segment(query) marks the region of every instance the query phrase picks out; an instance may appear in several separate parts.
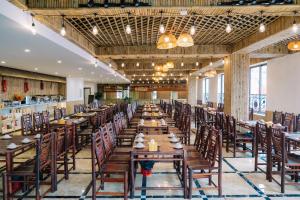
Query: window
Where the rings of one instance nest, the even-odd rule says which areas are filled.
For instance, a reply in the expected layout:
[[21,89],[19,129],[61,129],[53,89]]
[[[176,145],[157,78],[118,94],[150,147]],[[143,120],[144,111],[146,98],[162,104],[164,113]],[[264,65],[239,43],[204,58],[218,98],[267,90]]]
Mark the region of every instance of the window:
[[122,99],[123,97],[123,92],[121,91],[117,91],[117,99]]
[[251,67],[250,68],[250,87],[249,102],[250,108],[253,108],[254,112],[260,114],[265,114],[266,108],[266,94],[267,70],[267,64],[266,63],[259,65]]
[[219,74],[218,77],[218,86],[217,93],[218,103],[224,103],[224,74]]
[[174,99],[174,100],[178,99],[178,92],[176,91],[171,91],[170,95],[171,93],[171,95],[170,99]]
[[203,78],[203,103],[206,103],[208,101],[209,93],[209,78],[205,78],[204,80]]
[[157,91],[152,91],[151,96],[152,100],[157,100]]

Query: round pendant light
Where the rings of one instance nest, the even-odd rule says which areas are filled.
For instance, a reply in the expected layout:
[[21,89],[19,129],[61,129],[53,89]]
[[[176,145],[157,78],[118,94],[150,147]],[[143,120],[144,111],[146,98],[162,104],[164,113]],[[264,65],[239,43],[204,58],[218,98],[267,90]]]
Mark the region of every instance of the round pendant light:
[[194,45],[194,43],[193,39],[190,34],[184,33],[180,35],[177,41],[177,46],[184,47],[189,47]]
[[288,43],[288,49],[292,51],[299,51],[300,49],[300,41],[292,41]]
[[169,33],[165,33],[161,35],[158,40],[157,44],[157,48],[160,49],[168,49],[175,48],[177,46],[176,42],[177,42],[176,38],[173,34]]

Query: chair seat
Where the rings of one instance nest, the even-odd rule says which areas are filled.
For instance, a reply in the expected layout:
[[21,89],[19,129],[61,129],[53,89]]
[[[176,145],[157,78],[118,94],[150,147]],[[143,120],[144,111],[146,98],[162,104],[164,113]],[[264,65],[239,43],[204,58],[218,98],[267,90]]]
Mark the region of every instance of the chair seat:
[[288,154],[287,157],[287,162],[286,166],[292,167],[292,166],[296,167],[300,167],[300,156],[292,153],[290,154]]
[[79,132],[78,133],[79,137],[80,135],[85,136],[91,136],[92,132],[92,129],[85,129]]
[[130,160],[130,155],[125,155],[127,154],[123,155],[125,154],[120,155],[120,153],[116,154],[113,154],[109,157],[108,162],[108,163],[111,162],[115,162],[128,163]]
[[116,153],[129,153],[133,150],[132,149],[131,147],[119,147],[115,148],[113,152]]
[[129,171],[129,165],[127,164],[118,164],[120,163],[116,164],[108,163],[107,165],[106,163],[103,169],[103,172],[105,173],[120,172],[118,173],[125,172]]
[[199,160],[195,160],[187,161],[187,165],[189,169],[194,170],[208,169],[211,168],[210,164],[208,160],[204,160],[198,159]]

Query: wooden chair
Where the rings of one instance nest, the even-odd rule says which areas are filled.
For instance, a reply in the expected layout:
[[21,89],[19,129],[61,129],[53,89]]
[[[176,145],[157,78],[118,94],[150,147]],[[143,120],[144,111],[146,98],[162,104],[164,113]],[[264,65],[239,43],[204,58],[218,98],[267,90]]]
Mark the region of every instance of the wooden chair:
[[[129,177],[129,164],[119,163],[113,163],[107,159],[105,152],[104,153],[103,137],[100,136],[100,131],[92,134],[92,146],[91,150],[92,158],[92,200],[96,200],[96,195],[105,195],[124,196],[124,199],[127,200],[128,199]],[[107,192],[103,191],[101,192],[98,190],[104,190],[104,183],[107,182],[124,183],[124,193],[112,192]],[[100,180],[100,184],[101,185],[97,186],[97,180]],[[117,175],[122,177],[113,177],[110,175]]]
[[213,102],[209,102],[208,100],[207,105],[207,107],[211,108],[215,107],[213,105]]
[[67,117],[67,112],[66,108],[62,107],[64,108],[59,109],[61,110],[61,116],[64,117],[62,118]]
[[34,135],[35,133],[32,121],[32,115],[30,114],[23,114],[21,117],[21,134],[24,135]]
[[58,120],[62,118],[62,114],[60,109],[58,108],[54,108],[54,120]]
[[[23,184],[23,189],[25,194],[30,191],[32,184],[35,188],[35,199],[40,200],[44,196],[50,191],[55,191],[56,187],[54,183],[54,179],[46,180],[43,175],[47,173],[47,176],[55,173],[55,170],[51,162],[55,159],[53,155],[54,145],[54,138],[52,133],[48,133],[40,136],[42,137],[36,140],[36,155],[34,159],[31,159],[21,163],[18,163],[17,167],[13,168],[12,172],[5,172],[3,175],[5,183],[6,181],[9,185],[3,184],[3,188],[4,194],[5,199],[12,199],[13,197],[18,191],[11,191],[10,186],[15,183],[19,183]],[[48,185],[49,187],[42,195],[40,192],[40,185]]]
[[[218,190],[218,195],[221,196],[222,194],[222,137],[221,133],[217,130],[212,127],[209,131],[207,150],[206,148],[204,157],[200,157],[196,160],[187,161],[188,173],[189,179],[188,177],[189,182],[188,187],[189,199],[192,199],[192,190],[199,190],[212,189],[214,188]],[[208,187],[193,188],[193,179],[201,179],[206,177],[208,180]],[[212,176],[217,176],[218,182],[217,184],[212,180]],[[216,167],[216,162],[218,163]]]
[[[266,174],[266,179],[270,181],[270,174],[268,174],[271,166],[269,165],[271,153],[271,137],[269,129],[266,124],[258,122],[256,125],[256,129],[255,134],[256,134],[255,149],[255,171],[257,171],[259,169],[263,171],[261,168],[258,167],[261,165],[265,165],[267,169],[265,172]],[[259,155],[265,155],[266,159],[266,162],[259,162]]]
[[66,128],[65,126],[67,141],[66,139],[67,145],[65,146],[67,146],[68,164],[69,165],[71,165],[71,167],[68,167],[68,171],[75,170],[76,168],[76,161],[75,157],[76,153],[76,149],[75,132],[75,128],[76,128],[75,124],[70,124],[72,125],[66,125]]
[[[65,126],[57,128],[56,128],[54,132],[55,136],[55,150],[56,166],[57,174],[61,174],[65,175],[62,177],[65,178],[67,180],[69,179],[68,162],[68,140],[66,128]],[[61,166],[64,169],[62,170],[61,171]]]
[[292,113],[284,113],[283,116],[283,121],[282,125],[285,126],[287,131],[289,132],[293,132],[295,130],[296,124],[295,126],[296,120],[296,118],[294,114]]
[[[272,145],[274,149],[274,151],[272,151],[272,163],[269,165],[271,166],[275,163],[277,163],[278,167],[278,171],[276,172],[272,171],[272,174],[277,173],[279,173],[281,177],[280,183],[278,182],[272,177],[273,180],[281,186],[281,193],[285,193],[285,185],[299,185],[298,180],[299,173],[300,169],[300,158],[299,156],[292,153],[287,153],[287,148],[285,134],[281,129],[272,128],[271,131]],[[294,182],[287,182],[285,181],[286,175],[291,175],[292,178]]]
[[218,113],[219,112],[223,112],[224,110],[224,104],[222,103],[218,103],[217,108]]
[[41,113],[35,112],[33,114],[33,126],[35,133],[41,133],[45,131],[43,123],[43,118]]
[[274,124],[281,123],[279,124],[283,124],[283,112],[274,111],[273,114],[273,120],[272,120]]
[[45,133],[49,132],[50,128],[50,116],[48,111],[42,111],[42,115],[43,127]]
[[[253,134],[255,133],[245,133],[237,129],[236,119],[232,116],[227,116],[227,122],[228,138],[226,146],[226,150],[228,151],[229,150],[229,146],[232,146],[233,150],[233,157],[236,157],[236,152],[251,152],[252,156],[253,157],[254,157],[255,137]],[[247,144],[251,144],[251,149],[248,149]],[[238,147],[242,147],[242,149],[238,149]]]
[[296,118],[296,126],[295,131],[300,131],[300,113]]

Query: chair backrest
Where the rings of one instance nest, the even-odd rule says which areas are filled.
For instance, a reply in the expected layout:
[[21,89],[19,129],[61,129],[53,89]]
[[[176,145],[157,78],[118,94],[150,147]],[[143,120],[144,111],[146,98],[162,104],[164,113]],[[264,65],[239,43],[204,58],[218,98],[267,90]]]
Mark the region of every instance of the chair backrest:
[[61,113],[62,117],[66,117],[67,116],[67,112],[66,108],[62,107],[64,108],[61,108]]
[[274,150],[273,152],[273,156],[276,160],[281,161],[282,161],[286,158],[285,156],[286,152],[285,139],[285,135],[283,131],[282,133],[282,129],[278,128],[271,128],[271,132],[272,144]]
[[40,169],[44,169],[46,167],[51,163],[53,151],[53,133],[47,133],[42,135],[41,134],[40,145]]
[[43,118],[41,113],[36,112],[34,113],[33,114],[33,125],[35,132],[42,132],[44,130],[43,123]]
[[59,156],[63,154],[65,152],[66,148],[66,143],[67,145],[66,141],[67,137],[66,139],[66,130],[65,126],[61,127],[56,128],[55,133],[55,139],[56,151],[56,155]]
[[287,131],[291,132],[295,130],[296,124],[295,126],[296,122],[296,118],[294,114],[292,113],[284,113],[283,118],[283,123],[282,125],[286,127]]
[[273,123],[276,123],[274,124],[278,123],[282,124],[283,122],[283,112],[274,111],[273,114]]
[[197,100],[197,104],[200,105],[202,105],[202,103],[203,105],[202,100]]
[[48,132],[50,128],[50,119],[49,112],[47,111],[42,111],[42,117],[44,132]]
[[267,125],[263,123],[258,122],[256,125],[256,132],[255,130],[256,135],[256,139],[258,143],[259,145],[260,143],[260,147],[264,153],[267,153],[268,145],[270,145],[271,139],[270,135],[268,134],[269,132]]
[[60,109],[58,108],[54,108],[54,119],[57,120],[61,119],[62,118],[62,114]]
[[209,145],[209,140],[211,136],[211,134],[209,134],[209,131],[210,127],[206,125],[205,125],[200,126],[204,129],[201,130],[201,138],[199,147],[199,151],[202,156],[202,158],[205,158],[207,153],[208,143]]
[[209,136],[210,134],[208,141],[207,151],[206,158],[209,162],[210,164],[210,166],[214,166],[218,155],[219,151],[221,151],[220,146],[222,142],[221,138],[221,135],[219,131],[213,127],[210,129],[209,130]]
[[209,107],[213,108],[213,102],[211,102],[207,101],[207,107]]
[[295,131],[300,131],[300,113],[296,118],[296,124],[295,122],[296,126]]
[[92,149],[91,147],[92,153],[92,165],[93,173],[95,173],[95,160],[97,160],[97,164],[100,171],[102,168],[102,166],[105,161],[105,154],[104,150],[103,139],[100,133],[100,130],[92,134]]
[[67,148],[74,147],[75,143],[75,131],[76,125],[74,124],[70,124],[72,125],[66,125],[65,130],[66,128],[66,137],[67,137],[66,141],[67,145],[65,146],[69,147]]
[[34,131],[32,121],[32,115],[30,114],[25,114],[21,116],[21,131],[22,135],[30,135],[34,134]]
[[224,110],[224,104],[222,103],[218,103],[217,108],[218,113],[219,112],[223,112]]
[[103,141],[105,152],[106,157],[109,157],[113,150],[113,143],[111,139],[111,136],[108,131],[107,125],[100,127],[100,133]]

